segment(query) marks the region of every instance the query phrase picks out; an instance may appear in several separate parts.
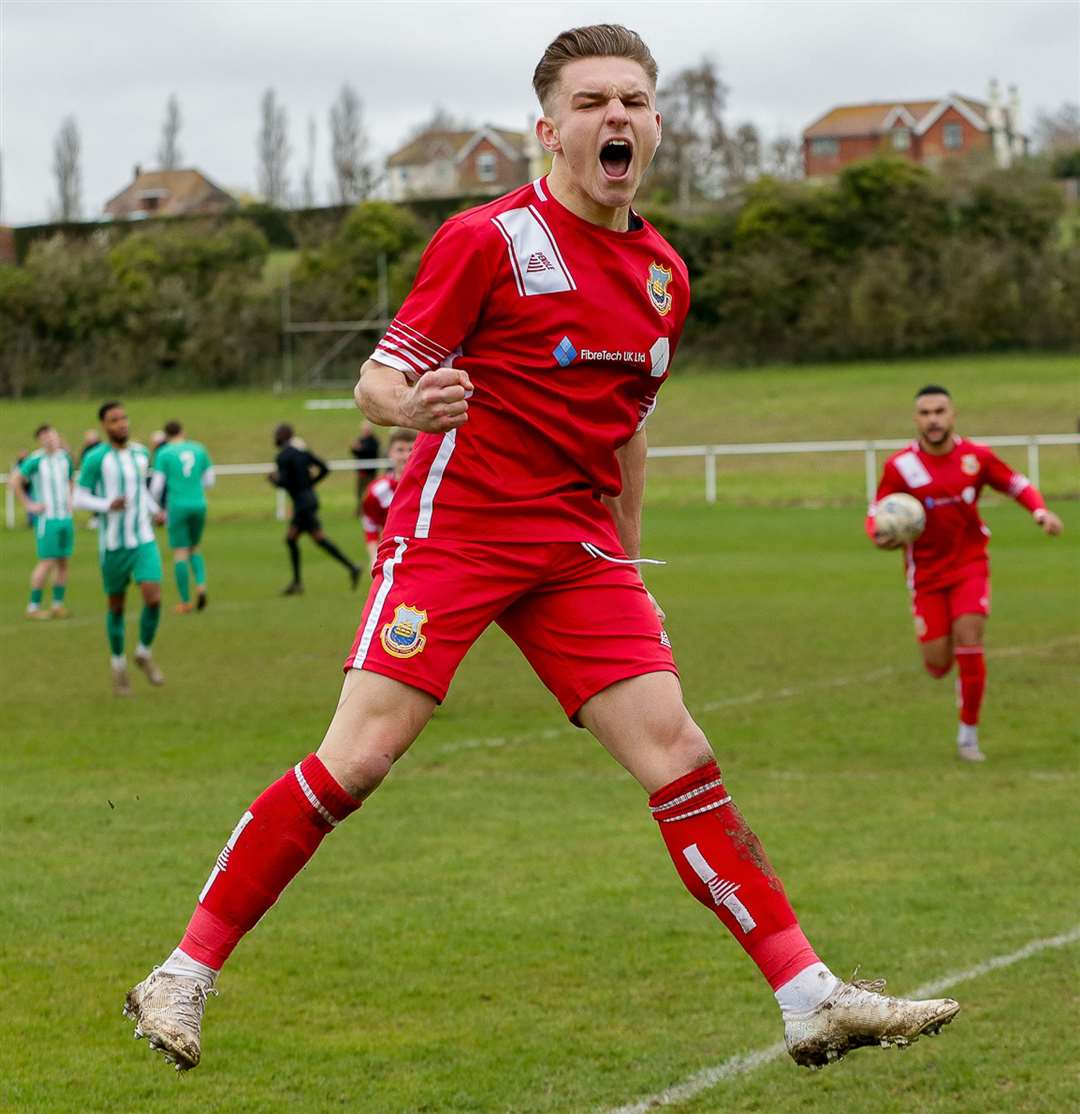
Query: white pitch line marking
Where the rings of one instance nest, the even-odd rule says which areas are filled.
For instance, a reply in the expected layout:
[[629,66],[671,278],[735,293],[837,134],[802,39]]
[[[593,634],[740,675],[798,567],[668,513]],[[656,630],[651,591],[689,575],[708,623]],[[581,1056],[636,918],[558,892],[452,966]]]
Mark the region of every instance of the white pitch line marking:
[[[810,693],[863,684],[902,674],[917,672],[918,666],[889,666],[859,674],[834,677],[769,691],[761,690],[705,703],[695,709],[698,714],[706,714],[728,708],[779,700],[793,699]],[[542,729],[536,732],[514,736],[496,736],[468,738],[426,750],[421,743],[419,750],[407,752],[418,757],[439,757],[468,750],[493,749],[525,742],[553,739],[562,735],[577,735],[579,730],[568,723],[558,727]],[[993,659],[1023,656],[1045,656],[1065,646],[1080,642],[1080,636],[1075,635],[1058,638],[1045,643],[987,650],[986,657]]]
[[[649,1111],[687,1101],[728,1079],[751,1072],[786,1053],[786,1047],[782,1041],[751,1052],[739,1054],[719,1064],[696,1073],[683,1082],[633,1103],[608,1110],[605,1114],[648,1114]],[[1068,931],[1055,936],[1034,940],[1014,952],[992,958],[972,967],[924,984],[909,994],[916,999],[936,995],[957,985],[999,969],[1011,966],[1045,950],[1061,948],[1080,940],[1080,924]]]

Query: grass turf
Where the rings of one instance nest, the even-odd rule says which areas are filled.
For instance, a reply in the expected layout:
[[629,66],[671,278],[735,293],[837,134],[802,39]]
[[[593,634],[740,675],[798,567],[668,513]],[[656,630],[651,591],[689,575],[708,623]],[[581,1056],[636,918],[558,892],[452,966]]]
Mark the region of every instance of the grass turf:
[[[0,1110],[41,1112],[148,1111],[576,1112],[601,1110],[655,1092],[781,1035],[770,993],[739,948],[679,885],[636,786],[582,733],[570,728],[505,637],[492,631],[474,649],[430,728],[359,815],[337,832],[232,959],[207,1015],[204,1065],[178,1078],[132,1039],[119,1014],[124,990],[173,947],[214,858],[247,802],[320,740],[362,600],[346,594],[343,570],[307,547],[307,596],[276,597],[288,571],[277,525],[249,518],[211,521],[205,543],[212,603],[206,614],[164,618],[156,647],[169,684],[153,692],[137,674],[131,702],[111,699],[93,535],[79,530],[68,623],[25,624],[20,617],[32,548],[29,532],[4,533],[0,580],[5,686],[1,973],[5,991]],[[952,681],[936,684],[919,671],[898,563],[865,543],[858,509],[711,509],[656,499],[646,516],[649,550],[672,561],[648,576],[665,607],[690,706],[714,742],[731,790],[765,843],[811,938],[837,971],[887,975],[898,992],[1080,924],[1075,872],[1080,704],[1076,537],[1046,540],[1015,507],[992,507],[995,605],[981,768],[956,763]],[[684,1111],[1062,1112],[1075,1102],[1080,1045],[1076,1024],[1079,943],[956,987],[965,1011],[943,1037],[905,1053],[867,1050],[819,1075],[774,1062],[680,1105]],[[338,516],[329,531],[359,551],[356,529]]]

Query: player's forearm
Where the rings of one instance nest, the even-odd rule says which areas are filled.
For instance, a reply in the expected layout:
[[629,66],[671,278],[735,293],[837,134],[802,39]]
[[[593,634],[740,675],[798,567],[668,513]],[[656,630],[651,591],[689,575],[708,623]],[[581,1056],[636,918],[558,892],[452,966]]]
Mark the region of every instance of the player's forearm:
[[107,497],[97,496],[87,489],[82,487],[76,487],[73,503],[76,508],[83,509],[96,513],[105,513],[112,509],[111,502]]
[[1047,508],[1044,500],[1038,489],[1032,484],[1028,483],[1015,497],[1017,503],[1026,509],[1036,518],[1040,517],[1040,512],[1046,512]]
[[208,467],[202,476],[201,482],[203,488],[208,489],[214,486],[216,482],[216,474],[213,467]]
[[612,515],[620,541],[627,556],[634,559],[640,556],[641,534],[641,516],[644,496],[645,484],[647,441],[644,430],[640,430],[626,444],[616,451],[622,478],[622,490],[617,497],[604,497],[604,502]]
[[166,486],[166,480],[163,473],[156,471],[151,476],[149,488],[150,495],[159,505]]
[[314,476],[310,476],[310,482],[312,487],[320,483],[329,474],[330,470],[326,462],[309,452],[309,457],[316,470]]
[[368,359],[362,367],[359,379],[354,390],[354,397],[357,405],[369,420],[381,426],[409,426],[402,407],[410,388],[402,372]]

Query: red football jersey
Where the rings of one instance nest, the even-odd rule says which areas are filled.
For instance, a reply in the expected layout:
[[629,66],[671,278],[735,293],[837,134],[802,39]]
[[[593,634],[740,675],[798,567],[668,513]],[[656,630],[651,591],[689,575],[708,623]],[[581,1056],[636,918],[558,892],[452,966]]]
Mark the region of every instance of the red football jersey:
[[444,434],[419,434],[401,480],[385,528],[393,536],[514,541],[589,541],[604,549],[620,548],[614,524],[600,497],[621,492],[621,476],[615,450],[627,442],[648,416],[668,371],[690,303],[686,265],[649,224],[621,233],[589,223],[560,205],[542,178],[488,204],[454,216],[441,227],[425,251],[414,286],[371,358],[401,371],[412,380],[439,366],[461,366],[475,385],[465,425]]
[[394,497],[399,481],[393,473],[389,473],[372,482],[366,490],[362,505],[362,523],[366,541],[379,541],[386,523],[388,512]]
[[1044,506],[1041,496],[1025,476],[1012,470],[985,445],[955,436],[953,450],[941,456],[923,452],[917,440],[888,459],[866,519],[867,534],[873,536],[877,502],[892,493],[908,493],[920,501],[926,512],[926,527],[918,539],[904,551],[908,586],[918,590],[935,590],[961,579],[970,566],[987,564],[986,550],[990,533],[978,514],[977,501],[985,484],[1011,496],[1032,512]]

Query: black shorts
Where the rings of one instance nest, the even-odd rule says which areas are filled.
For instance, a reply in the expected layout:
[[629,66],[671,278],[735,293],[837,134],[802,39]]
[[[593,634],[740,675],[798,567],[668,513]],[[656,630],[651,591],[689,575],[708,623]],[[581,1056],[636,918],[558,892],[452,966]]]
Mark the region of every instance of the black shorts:
[[301,533],[310,533],[321,532],[322,528],[318,513],[318,503],[294,505],[294,512],[289,526]]

